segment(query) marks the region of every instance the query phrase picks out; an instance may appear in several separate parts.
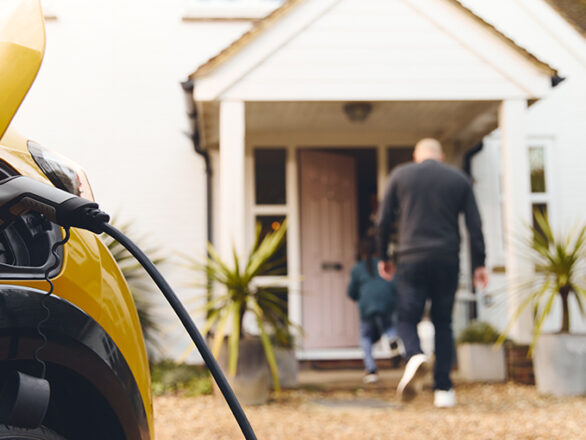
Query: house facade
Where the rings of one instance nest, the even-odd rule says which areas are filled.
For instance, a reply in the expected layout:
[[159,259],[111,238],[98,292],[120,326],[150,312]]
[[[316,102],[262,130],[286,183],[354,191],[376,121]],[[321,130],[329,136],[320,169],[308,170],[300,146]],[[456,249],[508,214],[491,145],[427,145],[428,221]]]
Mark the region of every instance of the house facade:
[[[251,246],[257,221],[267,231],[289,218],[282,274],[259,280],[287,297],[289,317],[305,329],[297,352],[301,359],[335,359],[359,357],[357,311],[344,294],[358,239],[367,228],[391,168],[410,159],[412,146],[422,137],[434,136],[443,143],[449,164],[467,168],[472,175],[484,223],[491,283],[487,292],[472,293],[465,245],[462,252],[462,273],[455,319],[456,332],[470,317],[473,303],[479,316],[502,328],[516,303],[513,285],[532,276],[533,269],[516,239],[532,221],[532,208],[544,209],[557,227],[586,217],[582,169],[586,88],[585,39],[544,1],[362,0],[203,0],[121,4],[112,0],[97,4],[53,0],[47,29],[48,43],[44,68],[15,122],[17,127],[86,167],[101,206],[130,219],[170,251],[202,256],[208,236],[224,255],[230,255],[233,244],[242,255]],[[528,315],[512,332],[517,341],[526,342],[532,325]],[[68,132],[55,131],[47,113],[72,122]],[[176,268],[166,270],[174,285],[184,286],[186,275]],[[210,156],[209,182],[203,157],[195,153],[189,136],[196,141],[199,152]],[[575,313],[574,329],[586,328]],[[535,188],[531,176],[543,176]],[[185,299],[193,293],[179,288]],[[186,346],[181,340],[172,354]],[[188,125],[184,97],[191,118]]]

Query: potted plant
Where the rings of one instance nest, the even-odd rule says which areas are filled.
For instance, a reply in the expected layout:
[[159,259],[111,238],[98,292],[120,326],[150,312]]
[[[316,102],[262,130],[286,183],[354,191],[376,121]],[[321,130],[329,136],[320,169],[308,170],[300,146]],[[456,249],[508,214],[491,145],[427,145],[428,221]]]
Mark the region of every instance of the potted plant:
[[[144,269],[136,260],[128,250],[106,233],[99,236],[107,247],[118,265],[128,285],[134,301],[145,340],[149,361],[153,361],[165,354],[160,338],[162,331],[159,322],[156,304],[153,298],[159,297],[159,290]],[[139,234],[134,240],[144,251],[155,265],[160,267],[167,263],[167,258],[160,248],[153,245],[148,244],[148,237]],[[122,222],[117,217],[113,217],[110,222],[126,235],[133,235],[133,223],[129,221]]]
[[[255,281],[259,275],[273,275],[275,271],[282,263],[274,258],[277,251],[283,243],[286,231],[286,219],[277,229],[269,233],[261,241],[261,228],[257,227],[256,240],[246,260],[242,261],[234,250],[232,262],[225,261],[212,245],[208,245],[208,257],[204,263],[191,260],[190,267],[202,275],[206,275],[207,281],[198,286],[203,287],[211,282],[215,288],[212,296],[206,297],[204,308],[208,317],[201,331],[210,340],[212,353],[218,358],[220,365],[228,372],[228,378],[240,400],[246,404],[260,404],[267,401],[270,387],[270,375],[276,394],[280,391],[279,372],[271,335],[278,335],[289,331],[292,325],[285,310],[285,301],[268,287],[262,286]],[[248,314],[252,315],[259,335],[253,334],[243,326],[244,318]]]
[[[529,352],[533,357],[536,386],[539,392],[558,395],[577,395],[586,394],[586,334],[570,334],[570,300],[572,296],[583,317],[585,312],[586,289],[584,285],[584,269],[586,262],[586,225],[574,228],[569,234],[554,234],[547,218],[543,214],[535,212],[536,225],[531,228],[532,237],[528,245],[536,263],[536,273],[535,282],[532,287],[522,292],[525,296],[498,342],[501,343],[513,323],[527,307],[533,306],[534,325],[532,341]],[[541,332],[544,322],[552,313],[557,299],[561,306],[561,323],[559,332],[545,334]]]
[[472,321],[462,332],[458,339],[457,356],[458,354],[458,371],[462,379],[471,382],[497,382],[506,380],[505,356],[503,347],[494,348],[494,344],[498,340],[499,334],[490,324],[479,321]]

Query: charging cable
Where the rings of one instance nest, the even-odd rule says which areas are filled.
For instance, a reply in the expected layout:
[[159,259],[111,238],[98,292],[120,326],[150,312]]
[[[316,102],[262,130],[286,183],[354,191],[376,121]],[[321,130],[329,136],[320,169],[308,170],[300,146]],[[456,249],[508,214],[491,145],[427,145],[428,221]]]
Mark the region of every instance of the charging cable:
[[98,234],[104,232],[116,240],[130,252],[145,269],[159,288],[177,315],[196,346],[236,419],[246,440],[256,440],[256,436],[239,402],[201,334],[182,303],[159,271],[142,250],[120,231],[108,223],[110,219],[109,215],[100,210],[97,203],[76,196],[46,184],[24,176],[16,176],[0,181],[0,231],[6,227],[17,217],[31,211],[41,213],[49,220],[65,228],[74,227],[89,230]]
[[222,393],[239,425],[246,440],[256,439],[255,434],[241,406],[214,357],[207,346],[207,344],[183,305],[170,286],[155,266],[139,247],[134,244],[131,240],[120,231],[108,223],[102,224],[102,230],[116,240],[130,252],[144,268],[159,288],[181,321],[186,330],[195,344]]

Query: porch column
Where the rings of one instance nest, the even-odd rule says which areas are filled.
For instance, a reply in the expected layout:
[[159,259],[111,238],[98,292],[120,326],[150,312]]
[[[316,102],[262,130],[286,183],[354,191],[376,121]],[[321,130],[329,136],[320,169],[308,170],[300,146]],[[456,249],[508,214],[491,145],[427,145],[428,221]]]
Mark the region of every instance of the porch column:
[[219,251],[222,257],[229,262],[233,262],[232,251],[234,245],[239,256],[243,256],[245,247],[245,169],[244,165],[245,155],[245,104],[241,101],[222,101],[220,105],[219,118],[219,235]]
[[[527,225],[532,224],[532,216],[529,198],[530,183],[526,136],[526,120],[527,102],[523,99],[506,100],[501,103],[499,114],[499,127],[501,139],[502,182],[504,217],[505,254],[508,301],[508,314],[510,318],[522,301],[521,285],[531,280],[534,272],[533,265],[524,245],[524,240],[527,236]],[[511,328],[510,337],[518,343],[527,343],[531,342],[532,320],[529,306]]]

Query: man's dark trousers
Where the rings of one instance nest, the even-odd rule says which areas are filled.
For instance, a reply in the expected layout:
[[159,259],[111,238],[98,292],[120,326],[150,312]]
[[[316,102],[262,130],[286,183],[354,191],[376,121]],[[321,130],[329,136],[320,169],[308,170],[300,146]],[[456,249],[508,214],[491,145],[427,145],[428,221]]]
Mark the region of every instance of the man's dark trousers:
[[405,347],[407,359],[416,354],[422,353],[419,338],[417,332],[417,326],[423,316],[426,300],[431,299],[431,319],[435,329],[435,362],[434,373],[435,389],[442,390],[448,390],[453,387],[449,375],[453,363],[454,343],[452,328],[452,313],[455,295],[458,286],[459,266],[458,258],[453,256],[447,256],[443,258],[436,257],[432,259],[399,262],[396,274],[398,324],[397,329]]

